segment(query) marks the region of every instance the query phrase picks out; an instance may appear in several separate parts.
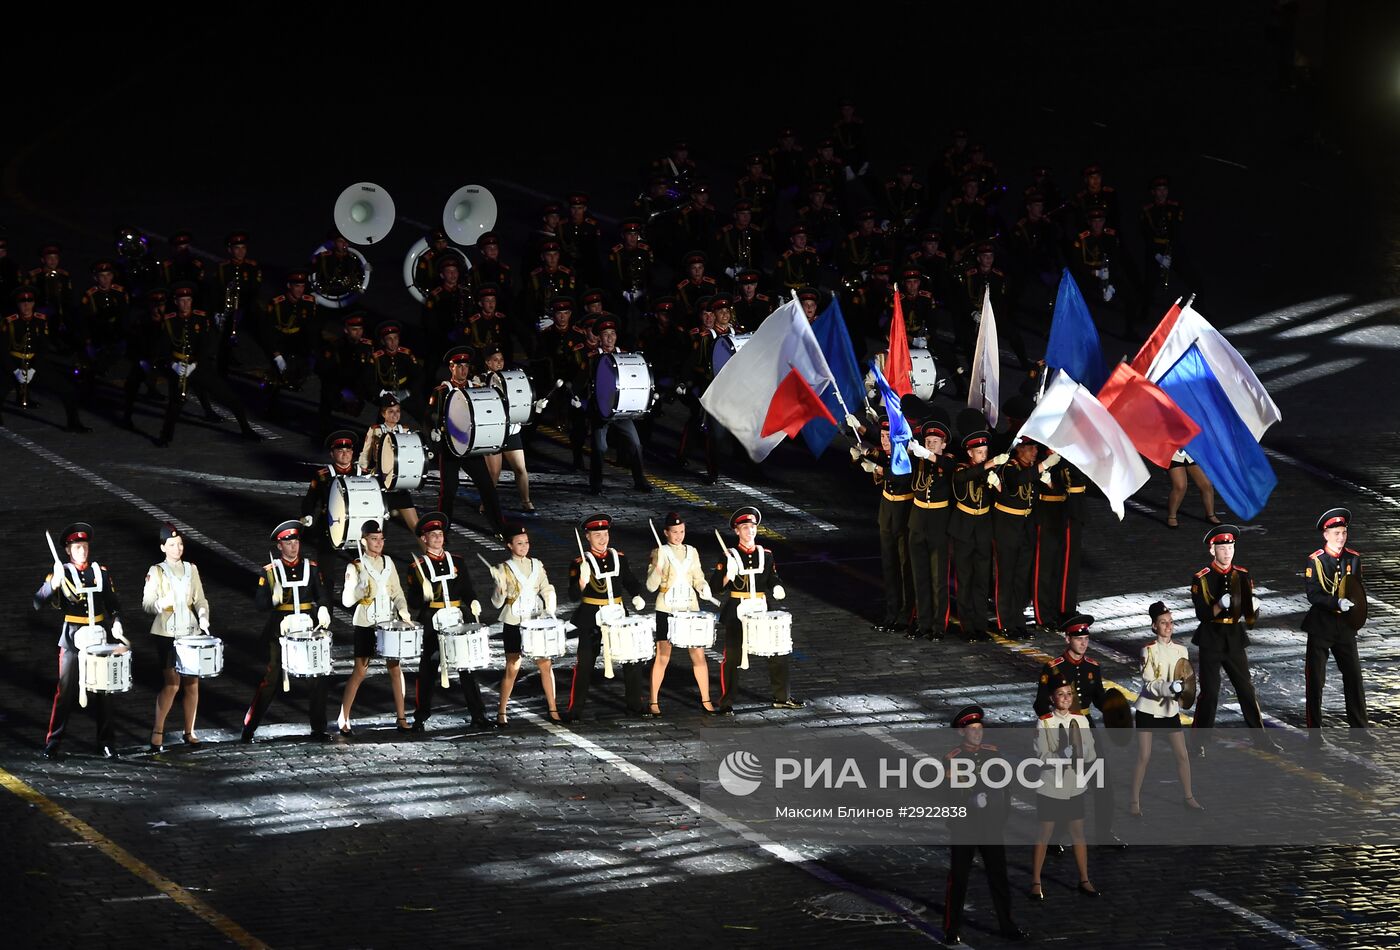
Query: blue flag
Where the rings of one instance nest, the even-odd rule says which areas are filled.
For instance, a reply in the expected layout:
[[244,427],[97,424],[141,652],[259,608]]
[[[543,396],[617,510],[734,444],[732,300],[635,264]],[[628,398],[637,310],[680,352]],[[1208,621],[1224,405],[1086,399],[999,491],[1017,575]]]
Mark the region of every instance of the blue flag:
[[871,368],[875,378],[878,390],[881,394],[889,421],[889,436],[891,444],[890,472],[896,475],[910,474],[911,465],[908,453],[908,444],[912,438],[912,433],[909,425],[902,412],[901,397],[892,390],[877,365],[872,364]]
[[1242,420],[1196,345],[1192,344],[1171,368],[1157,383],[1200,428],[1201,432],[1185,448],[1214,484],[1215,489],[1232,511],[1246,521],[1254,519],[1263,508],[1277,480],[1265,455],[1249,429]]
[[1066,370],[1069,376],[1083,385],[1092,393],[1098,393],[1108,378],[1104,363],[1099,336],[1092,317],[1076,283],[1069,271],[1065,268],[1059,284],[1045,358],[1048,367]]
[[[855,354],[839,303],[834,295],[829,305],[812,324],[813,333],[833,375],[837,386],[827,388],[821,395],[822,401],[837,420],[842,420],[846,412],[835,394],[838,389],[847,407],[857,407],[863,402],[865,391]],[[802,428],[802,435],[813,455],[820,456],[830,444],[838,430],[827,420],[818,418],[809,422]]]

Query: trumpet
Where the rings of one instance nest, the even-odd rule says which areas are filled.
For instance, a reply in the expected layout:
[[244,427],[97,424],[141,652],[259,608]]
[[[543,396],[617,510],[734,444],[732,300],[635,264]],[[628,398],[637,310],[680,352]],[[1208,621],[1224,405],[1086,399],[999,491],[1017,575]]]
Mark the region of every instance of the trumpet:
[[22,378],[18,385],[19,405],[23,408],[29,408],[29,387],[30,369],[31,357],[20,357],[20,369]]

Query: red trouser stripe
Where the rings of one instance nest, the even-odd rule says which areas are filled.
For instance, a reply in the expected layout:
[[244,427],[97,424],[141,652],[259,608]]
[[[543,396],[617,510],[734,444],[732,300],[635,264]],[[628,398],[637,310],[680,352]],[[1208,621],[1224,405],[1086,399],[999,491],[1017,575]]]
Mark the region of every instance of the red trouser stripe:
[[1063,568],[1060,601],[1060,611],[1062,615],[1066,612],[1066,599],[1069,567],[1071,554],[1070,539],[1071,524],[1067,520],[1065,530],[1065,546],[1063,554]]
[[1001,570],[998,555],[997,546],[994,541],[993,548],[993,556],[994,578],[993,589],[995,613],[998,628],[1005,632],[1005,627],[1000,612],[1000,598],[999,591]]
[[576,686],[579,673],[579,664],[576,662],[571,680],[568,709],[572,712],[574,704],[574,699]]
[[1034,615],[1037,624],[1044,624],[1039,597],[1039,580],[1041,553],[1041,526],[1036,526],[1035,555],[1033,573],[1032,598]]
[[727,657],[727,644],[725,648],[722,652],[722,657],[720,667],[721,691],[722,697],[727,695],[727,685],[725,679],[725,673]]
[[58,653],[58,683],[56,687],[54,700],[49,724],[45,742],[47,745],[52,735],[62,691],[62,670],[63,648],[59,646]]

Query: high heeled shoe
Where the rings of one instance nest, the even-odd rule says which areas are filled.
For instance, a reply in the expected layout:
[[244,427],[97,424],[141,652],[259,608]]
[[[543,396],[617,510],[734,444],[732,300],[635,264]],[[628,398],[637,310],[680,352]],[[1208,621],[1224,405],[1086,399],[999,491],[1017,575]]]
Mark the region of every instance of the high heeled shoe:
[[413,731],[412,725],[407,721],[406,717],[400,717],[396,719],[396,729],[400,732],[409,732]]
[[643,716],[647,718],[662,718],[662,714],[659,702],[652,702],[648,704],[648,708],[643,712]]
[[549,721],[561,724],[565,721],[557,709],[558,708],[549,708],[547,711]]
[[715,706],[712,700],[703,700],[701,705],[702,713],[706,716],[717,716],[721,715],[721,711]]
[[1041,882],[1034,882],[1030,885],[1030,889],[1027,894],[1029,899],[1037,901],[1044,901],[1044,897],[1043,888]]
[[1080,896],[1089,897],[1097,897],[1101,896],[1101,892],[1094,888],[1089,880],[1081,880],[1077,887],[1077,891]]
[[151,740],[148,747],[148,751],[155,753],[162,753],[166,750],[163,744],[163,732],[153,732]]
[[202,746],[202,740],[200,739],[191,732],[185,732],[181,735],[185,744],[194,747]]
[[1195,811],[1202,812],[1206,809],[1192,796],[1189,796],[1183,799],[1183,808],[1187,811]]

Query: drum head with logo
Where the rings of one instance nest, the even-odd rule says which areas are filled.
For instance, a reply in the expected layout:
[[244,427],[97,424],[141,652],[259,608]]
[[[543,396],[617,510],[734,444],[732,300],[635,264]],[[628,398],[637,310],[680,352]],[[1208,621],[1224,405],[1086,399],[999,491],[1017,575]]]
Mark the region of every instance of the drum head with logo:
[[333,545],[338,548],[343,546],[348,538],[349,518],[349,504],[348,487],[343,478],[337,478],[332,481],[328,494],[327,515],[328,532]]
[[507,434],[507,419],[505,405],[500,393],[489,387],[475,387],[468,390],[452,390],[448,398],[446,417],[448,448],[455,456],[461,457],[492,454],[499,451],[503,445]]

